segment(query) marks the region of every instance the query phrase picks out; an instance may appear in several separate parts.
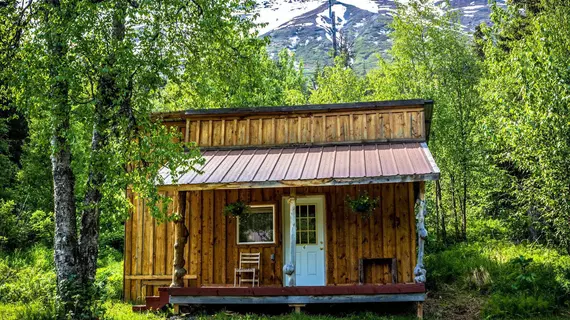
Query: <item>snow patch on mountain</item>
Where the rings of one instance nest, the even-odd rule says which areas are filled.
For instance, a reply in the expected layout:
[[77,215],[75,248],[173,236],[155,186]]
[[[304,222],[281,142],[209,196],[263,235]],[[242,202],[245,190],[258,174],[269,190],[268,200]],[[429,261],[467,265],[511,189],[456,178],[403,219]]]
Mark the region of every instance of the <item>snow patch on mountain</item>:
[[265,25],[257,28],[260,34],[264,34],[281,26],[302,14],[318,8],[323,2],[323,0],[313,0],[303,1],[298,0],[294,1],[262,0],[258,0],[256,8],[256,12],[258,16],[255,20],[256,23]]
[[363,0],[342,0],[339,2],[349,5],[351,5],[360,9],[368,11],[373,13],[377,13],[379,11],[379,7],[377,3],[375,1]]

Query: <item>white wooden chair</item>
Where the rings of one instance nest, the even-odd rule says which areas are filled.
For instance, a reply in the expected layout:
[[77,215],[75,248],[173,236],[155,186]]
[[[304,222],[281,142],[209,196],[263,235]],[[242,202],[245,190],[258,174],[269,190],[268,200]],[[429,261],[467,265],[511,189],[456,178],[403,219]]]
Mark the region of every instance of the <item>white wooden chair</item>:
[[[235,268],[234,281],[234,287],[238,286],[241,287],[242,282],[251,282],[253,288],[257,282],[259,288],[260,271],[261,267],[261,262],[260,253],[245,253],[241,252],[240,255],[239,268]],[[251,278],[244,278],[242,274],[252,274]]]

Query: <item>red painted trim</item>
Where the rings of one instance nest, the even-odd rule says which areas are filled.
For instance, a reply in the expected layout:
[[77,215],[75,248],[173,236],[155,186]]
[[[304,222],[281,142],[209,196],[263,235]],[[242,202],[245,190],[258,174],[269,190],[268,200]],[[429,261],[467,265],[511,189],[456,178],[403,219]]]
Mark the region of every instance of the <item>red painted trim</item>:
[[299,296],[340,295],[361,295],[392,294],[425,293],[425,284],[387,284],[385,285],[361,285],[339,286],[318,286],[296,287],[224,287],[216,288],[212,287],[192,288],[159,288],[160,291],[167,291],[170,296]]

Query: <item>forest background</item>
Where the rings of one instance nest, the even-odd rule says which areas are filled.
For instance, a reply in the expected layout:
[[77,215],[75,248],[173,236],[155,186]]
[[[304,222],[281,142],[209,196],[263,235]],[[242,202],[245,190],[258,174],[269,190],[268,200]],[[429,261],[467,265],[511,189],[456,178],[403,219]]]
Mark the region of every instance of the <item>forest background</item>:
[[[472,35],[462,31],[457,14],[420,0],[400,5],[392,23],[390,55],[362,77],[351,68],[351,47],[340,46],[334,65],[318,67],[314,74],[303,74],[302,62],[284,49],[274,61],[265,51],[270,39],[257,37],[254,23],[244,14],[253,11],[253,1],[153,1],[89,0],[7,1],[0,3],[0,318],[28,319],[77,318],[137,318],[121,300],[122,284],[123,224],[129,209],[123,190],[127,184],[158,201],[155,190],[145,177],[156,173],[161,162],[200,164],[199,152],[192,145],[182,146],[169,143],[172,134],[151,121],[150,112],[202,108],[290,105],[420,98],[435,100],[429,145],[442,172],[440,182],[428,184],[428,231],[427,261],[429,298],[428,318],[505,318],[568,317],[570,297],[570,4],[564,0],[511,0],[506,7],[493,6],[490,23],[478,26]],[[85,261],[84,278],[76,281],[89,286],[89,293],[81,297],[60,284],[66,258]],[[129,160],[149,164],[131,173],[125,167]],[[62,231],[78,235],[74,243],[62,243]],[[60,252],[64,247],[74,247],[74,252]],[[167,219],[157,207],[155,216]]]

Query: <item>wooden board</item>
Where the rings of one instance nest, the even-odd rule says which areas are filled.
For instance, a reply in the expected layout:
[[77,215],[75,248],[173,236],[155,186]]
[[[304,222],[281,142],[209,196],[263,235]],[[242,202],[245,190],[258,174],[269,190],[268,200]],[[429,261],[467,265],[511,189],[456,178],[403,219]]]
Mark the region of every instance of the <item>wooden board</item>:
[[281,287],[260,287],[250,288],[242,287],[236,288],[232,287],[226,288],[171,288],[167,289],[171,296],[275,296],[294,295],[299,296],[310,295],[314,296],[321,295],[340,295],[359,294],[368,295],[385,294],[408,293],[425,293],[425,284],[417,283],[419,284],[391,284],[383,286],[371,285],[328,286]]
[[[282,286],[283,247],[281,230],[282,226],[282,197],[290,194],[290,188],[267,188],[261,189],[170,192],[169,197],[175,197],[178,193],[185,204],[180,206],[190,234],[186,250],[187,285],[232,286],[240,252],[260,252],[262,259],[261,282],[264,286]],[[349,285],[359,283],[359,258],[397,258],[400,283],[411,283],[415,261],[415,218],[413,212],[414,187],[412,183],[398,183],[355,186],[317,187],[296,187],[297,196],[325,194],[325,242],[326,285]],[[172,223],[159,223],[152,220],[142,201],[133,196],[134,205],[132,217],[126,222],[125,261],[125,300],[142,300],[144,294],[156,294],[158,285],[147,279],[163,279],[171,274],[174,228]],[[276,244],[237,244],[236,219],[223,215],[223,209],[227,204],[240,200],[253,204],[271,203],[276,205]],[[380,199],[380,204],[368,219],[364,219],[351,211],[346,204],[347,195],[354,198],[363,192]],[[365,283],[385,284],[391,282],[391,276],[386,265],[371,265],[365,268]],[[176,204],[172,203],[169,210],[175,210]],[[138,257],[150,259],[145,262]]]
[[422,106],[412,106],[406,108],[379,110],[374,109],[336,112],[330,112],[323,115],[315,115],[310,112],[290,115],[278,114],[272,115],[262,114],[212,116],[208,117],[202,116],[193,118],[189,115],[182,121],[165,122],[166,126],[175,126],[184,138],[196,142],[200,147],[270,145],[301,144],[320,144],[334,142],[347,142],[419,140],[425,139],[424,111]]

